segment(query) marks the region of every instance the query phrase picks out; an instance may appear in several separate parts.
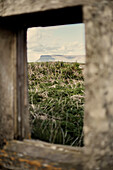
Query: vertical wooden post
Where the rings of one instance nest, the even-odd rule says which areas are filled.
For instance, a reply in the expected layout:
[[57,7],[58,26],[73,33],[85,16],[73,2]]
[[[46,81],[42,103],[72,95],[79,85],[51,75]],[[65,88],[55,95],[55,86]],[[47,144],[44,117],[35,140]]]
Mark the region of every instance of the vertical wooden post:
[[28,103],[27,86],[27,58],[26,41],[26,30],[22,28],[23,29],[18,29],[17,34],[17,131],[15,135],[15,138],[20,139],[20,140],[24,138],[28,138],[29,132],[29,126],[28,109]]
[[26,30],[24,29],[8,28],[8,26],[6,27],[1,27],[0,30],[0,147],[1,149],[3,145],[6,140],[19,139],[28,138],[29,132],[29,119],[28,108],[27,81],[27,62],[26,41]]

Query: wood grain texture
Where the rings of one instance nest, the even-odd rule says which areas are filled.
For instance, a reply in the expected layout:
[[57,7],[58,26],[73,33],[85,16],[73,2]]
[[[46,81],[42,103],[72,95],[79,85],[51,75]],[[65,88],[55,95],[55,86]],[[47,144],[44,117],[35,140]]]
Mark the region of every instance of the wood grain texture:
[[17,97],[17,110],[18,114],[17,115],[17,133],[15,135],[16,139],[22,139],[28,137],[29,121],[28,105],[27,84],[27,57],[26,40],[26,30],[22,28],[21,28],[17,30]]
[[27,91],[27,68],[26,37],[26,30],[22,29],[13,31],[11,28],[1,27],[0,30],[0,148],[3,146],[4,142],[8,141],[6,140],[11,140],[15,138],[27,138],[29,135],[29,131],[28,105],[27,98],[28,100]]
[[67,146],[49,144],[44,142],[28,140],[29,141],[24,141],[22,142],[18,141],[14,141],[8,142],[4,149],[0,151],[0,160],[0,164],[2,167],[14,169],[14,170],[17,169],[27,170],[31,169],[33,170],[37,169],[54,170],[83,170],[83,159],[85,158],[83,152],[83,148],[65,147]]

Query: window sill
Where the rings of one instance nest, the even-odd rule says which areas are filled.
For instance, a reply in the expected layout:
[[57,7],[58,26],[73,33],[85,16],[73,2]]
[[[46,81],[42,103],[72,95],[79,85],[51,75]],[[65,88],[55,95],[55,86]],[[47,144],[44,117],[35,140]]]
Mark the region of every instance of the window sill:
[[43,169],[59,170],[64,169],[70,170],[68,169],[74,169],[81,170],[83,166],[84,150],[84,148],[74,147],[72,147],[68,146],[51,144],[37,140],[30,140],[18,141],[14,140],[9,142],[5,145],[3,150],[0,150],[0,165],[3,167],[11,169],[19,169],[23,170],[40,168]]

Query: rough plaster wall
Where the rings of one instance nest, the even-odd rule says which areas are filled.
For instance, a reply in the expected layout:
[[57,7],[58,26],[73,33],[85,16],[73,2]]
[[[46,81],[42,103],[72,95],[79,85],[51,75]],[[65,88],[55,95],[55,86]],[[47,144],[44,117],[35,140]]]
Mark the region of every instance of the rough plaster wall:
[[[79,5],[90,3],[97,0],[89,0],[91,1],[87,0],[0,0],[0,16],[6,16],[20,14],[24,13],[28,13],[42,11],[53,9],[56,9],[65,7],[69,7]],[[98,0],[99,3],[100,0]]]
[[7,140],[13,139],[13,103],[14,105],[13,96],[13,61],[12,59],[13,55],[12,51],[13,45],[13,36],[12,32],[8,31],[4,29],[0,28],[0,148],[3,143],[4,138],[5,139],[9,139]]
[[101,2],[92,4],[94,5],[84,6],[84,17],[86,25],[86,30],[87,54],[86,79],[86,96],[85,119],[85,125],[84,129],[85,135],[85,146],[88,148],[84,151],[86,155],[90,155],[90,159],[88,160],[87,169],[95,169],[93,168],[101,169],[108,168],[106,170],[110,169],[112,170],[113,166],[113,1],[101,0]]

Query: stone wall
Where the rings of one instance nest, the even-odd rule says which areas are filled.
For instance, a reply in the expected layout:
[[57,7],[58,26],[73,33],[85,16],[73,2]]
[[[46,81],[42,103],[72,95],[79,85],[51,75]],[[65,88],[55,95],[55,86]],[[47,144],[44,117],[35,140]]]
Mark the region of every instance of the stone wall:
[[85,116],[85,125],[84,129],[85,137],[85,143],[86,149],[85,151],[86,155],[90,155],[89,163],[88,164],[88,168],[94,169],[96,166],[98,169],[102,169],[106,167],[113,167],[113,110],[113,61],[112,63],[113,57],[113,1],[101,0],[100,4],[99,2],[84,7],[84,17],[86,25],[86,42],[87,54],[86,77],[86,93]]
[[[0,16],[6,16],[22,14],[29,13],[38,12],[47,10],[58,9],[62,8],[75,6],[80,5],[82,5],[94,2],[95,1],[97,0],[19,0],[20,1],[16,0],[0,0]],[[101,0],[98,0],[99,1]]]
[[[10,140],[14,138],[14,123],[13,118],[15,110],[15,105],[14,96],[15,94],[14,87],[16,83],[13,82],[16,81],[15,76],[16,65],[15,62],[14,58],[15,44],[15,38],[13,31],[10,30],[5,28],[0,28],[0,147],[2,147],[2,145],[6,140]],[[14,69],[15,67],[15,71]]]
[[[0,30],[0,148],[5,143],[7,143],[3,150],[0,150],[0,166],[12,168],[14,169],[24,167],[23,169],[35,168],[43,168],[66,169],[70,167],[73,169],[82,170],[80,169],[89,170],[113,170],[113,102],[113,97],[112,93],[113,87],[113,64],[112,60],[113,56],[113,46],[112,48],[113,40],[113,1],[111,0],[71,0],[66,2],[57,0],[41,1],[21,0],[23,1],[13,0],[0,0],[0,20],[6,27],[1,27]],[[24,116],[27,116],[27,102],[26,100],[27,96],[26,92],[27,87],[26,80],[26,58],[24,58],[24,54],[26,54],[25,39],[23,32],[24,31],[24,27],[29,26],[24,23],[25,19],[29,20],[30,13],[34,12],[38,15],[32,15],[37,16],[41,18],[38,12],[49,10],[72,6],[76,6],[77,5],[83,5],[84,20],[86,28],[86,50],[87,48],[86,75],[85,79],[86,85],[86,94],[85,115],[84,130],[85,146],[84,148],[75,150],[71,148],[71,151],[62,147],[58,151],[58,147],[54,145],[49,146],[49,150],[46,144],[39,143],[31,141],[25,142],[14,141],[8,142],[7,141],[14,139],[15,133],[22,131],[21,124],[25,131],[29,126],[27,121],[21,123],[20,118],[18,121],[18,108],[22,109],[21,116],[24,121]],[[13,16],[13,20],[5,16],[16,15],[17,16]],[[24,20],[22,15],[19,14],[27,13]],[[17,22],[20,27],[20,34],[16,24]],[[59,23],[63,23],[63,19],[61,19]],[[38,155],[43,153],[42,158]],[[17,18],[19,16],[20,18],[19,23]],[[18,132],[18,124],[20,130]],[[48,167],[51,163],[52,167]],[[77,8],[78,11],[82,8]],[[45,17],[45,12],[42,16]],[[24,88],[22,84],[26,85]],[[19,88],[21,89],[21,94],[20,92]],[[60,161],[58,157],[61,157]],[[81,12],[75,14],[80,14]],[[24,132],[22,136],[24,137]],[[71,157],[71,160],[68,158]],[[18,82],[20,82],[20,86]]]

